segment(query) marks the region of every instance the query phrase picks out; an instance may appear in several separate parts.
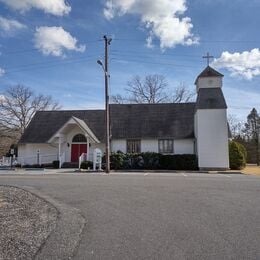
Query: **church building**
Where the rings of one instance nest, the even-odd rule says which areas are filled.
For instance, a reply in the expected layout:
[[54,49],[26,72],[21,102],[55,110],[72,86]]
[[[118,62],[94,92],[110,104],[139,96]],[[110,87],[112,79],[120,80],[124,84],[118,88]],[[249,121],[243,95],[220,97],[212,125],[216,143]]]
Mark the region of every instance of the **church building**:
[[[225,170],[229,168],[229,162],[228,143],[229,133],[227,119],[227,105],[222,90],[223,75],[212,68],[208,65],[195,80],[197,96],[196,102],[190,103],[133,104],[110,104],[110,132],[111,144],[110,151],[115,152],[120,151],[126,153],[153,152],[165,154],[197,154],[200,170]],[[18,160],[21,164],[50,163],[55,160],[59,160],[61,165],[67,162],[78,162],[80,156],[84,153],[88,160],[92,160],[94,148],[98,148],[105,153],[105,110],[62,110],[60,111],[38,111],[35,115],[19,141],[18,150]]]

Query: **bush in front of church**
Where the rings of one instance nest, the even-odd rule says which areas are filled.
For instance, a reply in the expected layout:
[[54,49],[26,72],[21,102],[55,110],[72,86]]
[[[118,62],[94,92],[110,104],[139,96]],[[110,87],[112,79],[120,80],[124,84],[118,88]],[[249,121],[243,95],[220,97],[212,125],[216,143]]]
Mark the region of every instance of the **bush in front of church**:
[[[140,169],[145,170],[156,170],[154,169],[163,170],[198,170],[198,165],[197,156],[192,154],[170,155],[165,155],[158,153],[151,152],[137,153],[123,153],[119,151],[116,153],[112,153],[110,157],[111,169],[120,170],[118,169],[131,170],[136,170]],[[105,163],[105,156],[103,160]]]
[[93,162],[91,161],[83,161],[80,166],[81,169],[93,169]]
[[179,154],[174,155],[162,155],[160,159],[160,167],[161,169],[170,170],[198,170],[198,163],[197,156],[193,154]]
[[243,145],[240,144],[234,141],[230,141],[229,144],[229,153],[230,169],[233,170],[240,170],[244,168],[246,164],[246,151]]

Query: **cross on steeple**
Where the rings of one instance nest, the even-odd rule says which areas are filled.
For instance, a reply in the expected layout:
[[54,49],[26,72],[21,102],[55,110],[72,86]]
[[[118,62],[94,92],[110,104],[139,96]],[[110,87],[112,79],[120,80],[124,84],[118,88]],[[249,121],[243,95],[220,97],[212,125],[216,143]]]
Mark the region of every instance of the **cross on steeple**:
[[212,58],[214,58],[214,56],[210,56],[209,51],[206,56],[203,56],[204,59],[207,59],[207,66],[209,66],[210,60]]

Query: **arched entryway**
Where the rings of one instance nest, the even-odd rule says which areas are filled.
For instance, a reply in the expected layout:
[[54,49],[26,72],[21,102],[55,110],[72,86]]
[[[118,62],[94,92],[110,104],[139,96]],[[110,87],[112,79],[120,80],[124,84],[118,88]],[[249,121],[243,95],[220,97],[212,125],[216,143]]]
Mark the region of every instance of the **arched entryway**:
[[86,137],[82,134],[78,134],[73,137],[71,147],[71,162],[77,162],[79,161],[79,157],[83,154],[81,153],[87,153],[87,141]]

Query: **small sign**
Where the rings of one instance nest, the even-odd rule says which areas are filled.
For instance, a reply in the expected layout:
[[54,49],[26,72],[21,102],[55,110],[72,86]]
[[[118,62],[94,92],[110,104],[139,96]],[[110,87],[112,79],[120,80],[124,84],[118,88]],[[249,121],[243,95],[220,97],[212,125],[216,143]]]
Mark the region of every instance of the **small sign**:
[[94,150],[93,167],[95,171],[98,165],[98,169],[101,170],[102,162],[102,151],[99,149],[97,148]]
[[10,150],[10,154],[13,155],[14,155],[15,152],[13,148],[11,149]]

